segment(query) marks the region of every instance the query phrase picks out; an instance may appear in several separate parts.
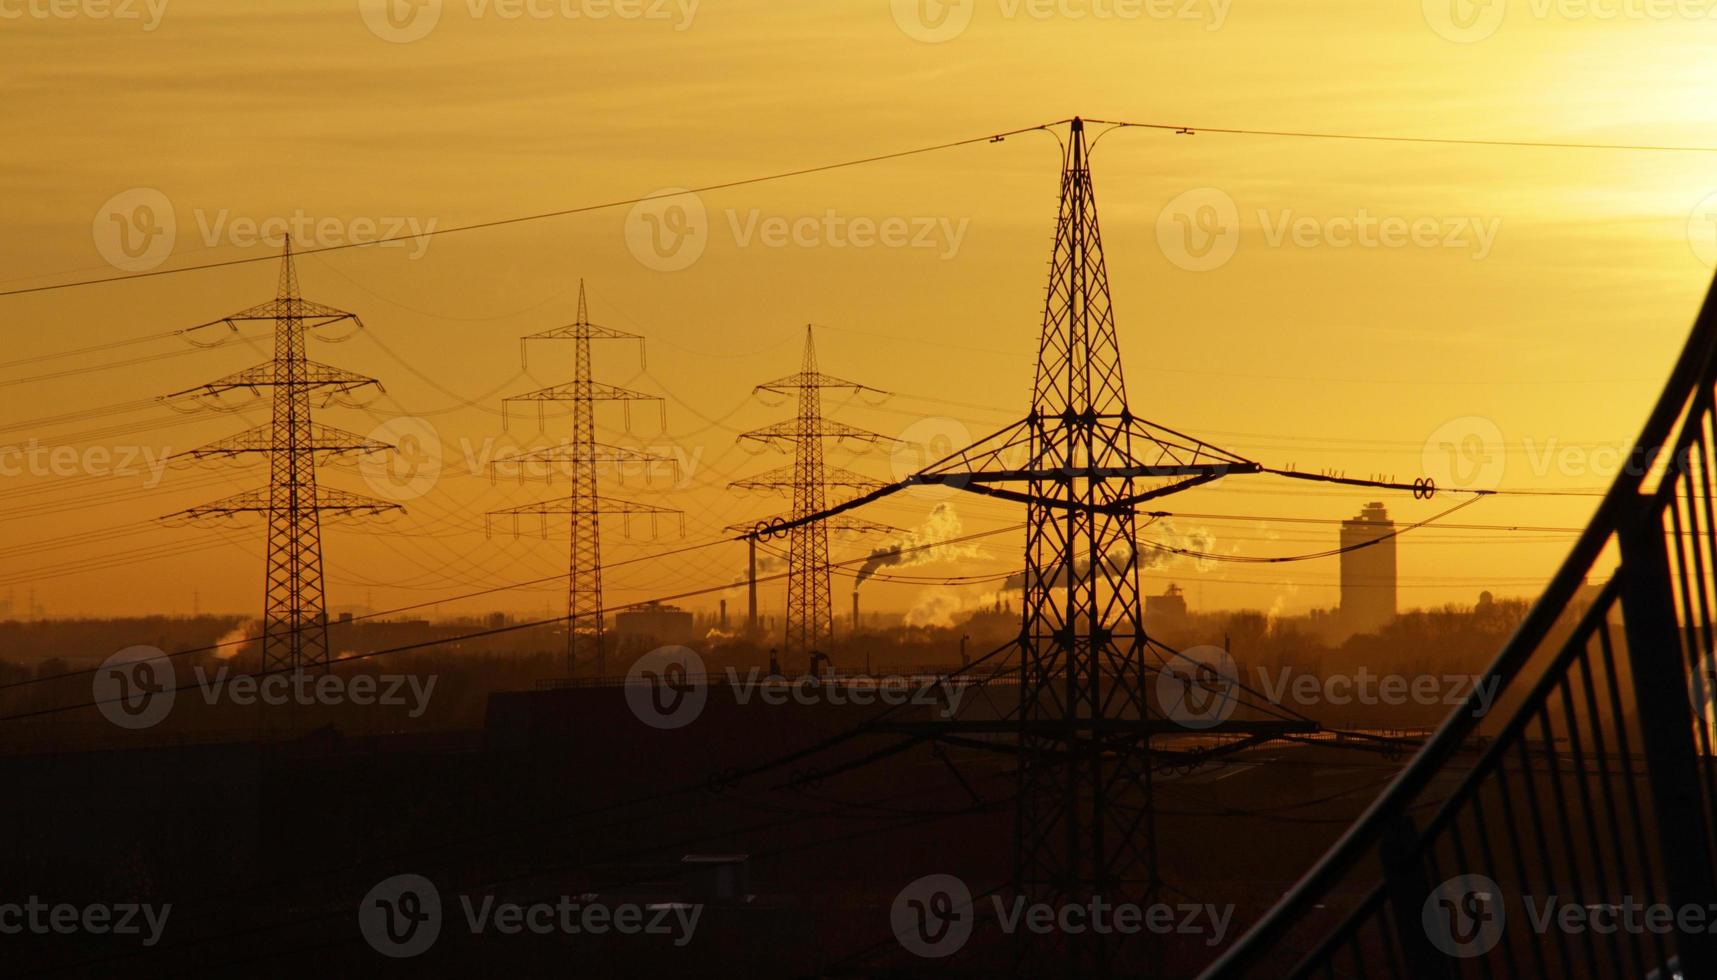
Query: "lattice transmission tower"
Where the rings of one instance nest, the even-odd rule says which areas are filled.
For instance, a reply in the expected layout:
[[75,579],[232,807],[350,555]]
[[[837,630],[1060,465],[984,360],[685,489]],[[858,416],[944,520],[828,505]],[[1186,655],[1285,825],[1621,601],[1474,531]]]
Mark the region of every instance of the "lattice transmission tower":
[[823,650],[833,637],[829,555],[829,531],[867,532],[892,530],[884,525],[848,518],[833,518],[805,523],[803,519],[827,509],[830,490],[854,495],[878,488],[883,484],[850,470],[824,465],[825,442],[833,442],[869,448],[894,442],[890,437],[823,418],[821,393],[830,389],[887,398],[888,392],[819,372],[811,327],[807,325],[802,367],[797,373],[755,387],[754,393],[797,399],[796,417],[742,434],[740,442],[794,453],[793,464],[730,484],[737,489],[783,492],[791,496],[790,516],[744,526],[760,537],[772,537],[771,526],[796,522],[788,531],[788,567],[784,651],[795,656]]
[[[909,483],[942,483],[1027,504],[1022,612],[1014,884],[1028,901],[1060,905],[1155,901],[1158,891],[1150,749],[1152,734],[1184,731],[1153,704],[1153,688],[1146,686],[1166,657],[1147,637],[1142,615],[1135,506],[1237,472],[1256,472],[1258,464],[1133,415],[1127,400],[1083,123],[1074,118],[1064,154],[1059,205],[1030,411],[1024,419],[911,477]],[[1032,937],[1019,943],[1020,973],[1058,972],[1073,978],[1111,973],[1120,938],[1088,932]]]
[[600,535],[604,515],[649,515],[653,524],[662,515],[681,515],[676,509],[601,495],[598,474],[601,466],[674,464],[671,458],[596,441],[596,403],[620,402],[627,406],[636,401],[662,402],[661,397],[592,380],[591,343],[596,340],[637,340],[643,365],[643,337],[590,322],[584,285],[581,279],[575,322],[522,337],[522,347],[534,340],[571,340],[574,344],[573,381],[504,399],[504,409],[514,403],[536,403],[541,423],[545,405],[554,402],[571,403],[572,438],[561,446],[512,455],[493,464],[498,468],[564,464],[570,472],[570,494],[564,499],[535,503],[491,512],[489,517],[517,517],[565,514],[570,518],[567,639],[566,655],[569,675],[576,672],[581,659],[594,659],[599,675],[607,670]]
[[347,321],[356,330],[363,326],[357,315],[301,298],[289,237],[284,244],[276,297],[271,301],[189,329],[187,333],[224,324],[235,333],[247,322],[273,322],[273,360],[202,385],[165,396],[168,401],[199,397],[213,403],[230,391],[271,389],[271,418],[266,424],[178,456],[199,459],[265,457],[269,463],[269,486],[173,514],[170,518],[197,519],[261,513],[267,521],[266,583],[261,641],[261,671],[321,671],[332,659],[328,638],[321,537],[321,515],[364,516],[402,509],[395,503],[318,486],[316,471],[319,458],[392,450],[390,445],[313,421],[312,394],[320,395],[323,407],[361,388],[381,386],[377,380],[307,359],[306,338],[314,331]]

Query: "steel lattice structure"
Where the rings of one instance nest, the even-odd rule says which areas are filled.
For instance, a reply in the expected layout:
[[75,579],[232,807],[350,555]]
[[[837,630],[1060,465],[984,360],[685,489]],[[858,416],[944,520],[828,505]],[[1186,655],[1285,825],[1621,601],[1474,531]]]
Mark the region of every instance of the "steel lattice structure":
[[[1056,906],[1104,901],[1148,904],[1158,896],[1150,744],[1153,732],[1175,729],[1155,708],[1146,681],[1157,673],[1142,617],[1135,514],[1137,504],[1239,472],[1255,472],[1257,464],[1136,416],[1128,406],[1082,120],[1074,119],[1066,146],[1055,235],[1030,412],[1024,419],[904,480],[901,485],[938,483],[1026,503],[1025,575],[1019,648],[1020,684],[1014,884],[1023,898]],[[1073,978],[1111,973],[1119,938],[1089,932],[1021,941],[1021,973],[1057,972]],[[1024,483],[1023,493],[1001,484]]]
[[[755,387],[754,393],[796,398],[796,417],[742,434],[739,440],[760,447],[793,451],[793,464],[730,485],[735,488],[789,493],[791,501],[788,535],[787,603],[784,648],[789,655],[805,655],[820,650],[833,636],[829,556],[829,531],[834,530],[859,532],[887,530],[886,526],[850,519],[805,521],[827,509],[830,488],[859,492],[880,488],[882,483],[846,469],[825,466],[824,442],[842,442],[865,447],[894,442],[889,437],[823,418],[821,392],[831,389],[886,397],[882,390],[819,372],[811,327],[807,325],[802,367],[797,373]],[[766,537],[770,521],[755,526]]]
[[590,322],[584,285],[580,280],[576,322],[525,336],[520,343],[527,345],[530,340],[572,340],[575,346],[573,381],[504,399],[504,406],[522,402],[536,403],[541,421],[543,408],[550,402],[570,402],[573,433],[568,445],[514,455],[492,464],[498,468],[515,468],[529,464],[566,465],[571,473],[571,491],[564,500],[540,502],[492,512],[489,517],[535,515],[567,514],[571,520],[568,586],[567,670],[574,674],[582,657],[594,657],[599,675],[606,670],[606,653],[600,536],[602,515],[646,514],[654,521],[662,515],[680,515],[675,509],[600,495],[598,466],[640,464],[646,467],[673,462],[666,457],[597,442],[595,408],[597,402],[663,401],[658,396],[593,381],[591,347],[593,340],[634,340],[639,343],[641,363],[643,337]]
[[172,517],[193,519],[263,514],[267,523],[267,559],[261,655],[261,671],[318,671],[326,669],[332,657],[328,639],[321,538],[321,515],[371,515],[401,508],[395,503],[317,486],[316,469],[319,457],[389,450],[389,445],[315,422],[312,417],[311,392],[323,394],[325,403],[370,385],[380,388],[378,381],[307,359],[306,338],[312,331],[344,321],[361,330],[358,316],[301,298],[289,238],[283,248],[276,299],[189,330],[225,324],[236,333],[242,323],[261,321],[274,324],[274,356],[270,362],[164,397],[169,400],[199,397],[213,399],[233,390],[271,389],[271,419],[265,424],[179,456],[201,459],[265,456],[270,463],[269,486],[180,512]]

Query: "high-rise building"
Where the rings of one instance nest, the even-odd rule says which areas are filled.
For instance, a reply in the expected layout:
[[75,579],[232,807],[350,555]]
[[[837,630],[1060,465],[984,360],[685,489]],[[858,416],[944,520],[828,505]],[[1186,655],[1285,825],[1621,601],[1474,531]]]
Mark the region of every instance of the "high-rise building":
[[1357,517],[1343,521],[1341,529],[1340,614],[1343,626],[1353,632],[1374,632],[1394,619],[1397,611],[1397,572],[1395,526],[1381,501],[1366,504]]

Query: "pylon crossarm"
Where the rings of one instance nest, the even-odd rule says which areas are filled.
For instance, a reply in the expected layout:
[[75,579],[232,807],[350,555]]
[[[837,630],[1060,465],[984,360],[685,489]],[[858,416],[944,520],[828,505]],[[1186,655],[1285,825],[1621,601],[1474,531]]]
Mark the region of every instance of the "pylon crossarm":
[[505,397],[504,402],[615,401],[662,401],[659,396],[598,382],[571,382],[517,395]]
[[631,463],[654,464],[666,463],[677,472],[679,463],[673,456],[596,443],[590,451],[584,452],[573,446],[557,446],[516,453],[494,460],[490,464],[491,472],[537,464],[620,464]]
[[896,443],[895,438],[827,419],[821,419],[810,425],[803,424],[800,420],[793,419],[779,422],[740,434],[737,438],[743,443],[769,448],[788,448],[802,441],[832,439],[873,447],[879,445]]
[[177,333],[184,335],[213,327],[224,325],[236,333],[243,322],[274,322],[285,319],[298,321],[302,329],[313,330],[343,320],[353,320],[360,329],[362,324],[357,315],[321,304],[303,300],[293,300],[287,305],[276,299],[231,315],[180,329]]
[[265,387],[285,387],[297,389],[331,389],[338,394],[372,385],[381,390],[380,382],[373,378],[313,361],[305,361],[298,376],[283,378],[278,374],[274,363],[257,365],[222,377],[208,383],[162,396],[166,401],[186,397],[216,395],[235,389],[257,389]]
[[[751,478],[729,482],[729,488],[751,491],[780,492],[790,491],[796,484],[797,477],[794,465],[788,465],[763,473]],[[827,487],[837,487],[855,490],[869,491],[883,486],[883,482],[851,470],[838,467],[825,467],[823,485]]]
[[490,516],[517,515],[549,515],[579,513],[618,514],[647,514],[666,515],[683,513],[677,509],[611,497],[599,496],[595,499],[599,507],[594,511],[586,509],[574,510],[571,502],[564,500],[554,500],[528,504],[488,512]]
[[520,338],[522,342],[534,340],[576,340],[580,339],[599,340],[632,340],[641,342],[644,338],[640,335],[589,323],[573,323],[526,335]]
[[832,389],[845,390],[855,393],[867,393],[887,398],[893,393],[871,386],[839,378],[817,371],[802,371],[794,374],[755,386],[754,393],[767,393],[783,395],[795,394],[804,389],[828,390]]
[[395,449],[393,445],[319,423],[311,423],[311,437],[308,443],[289,447],[276,445],[274,426],[262,425],[200,447],[175,454],[168,460],[182,461],[236,457],[251,454],[263,454],[275,452],[300,451],[338,455],[364,454]]
[[[193,507],[164,516],[161,520],[168,521],[217,517],[231,517],[249,514],[268,514],[271,510],[270,492],[265,489],[242,492],[210,503]],[[393,511],[403,511],[403,507],[396,503],[340,490],[322,487],[318,489],[315,504],[297,503],[297,509],[352,516],[367,516]]]

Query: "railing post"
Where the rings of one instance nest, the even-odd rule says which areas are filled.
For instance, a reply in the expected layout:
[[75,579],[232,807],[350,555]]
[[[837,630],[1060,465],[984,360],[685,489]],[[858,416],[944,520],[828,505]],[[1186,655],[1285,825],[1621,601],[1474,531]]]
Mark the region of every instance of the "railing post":
[[[1659,844],[1670,903],[1678,910],[1694,905],[1703,910],[1717,901],[1717,884],[1713,877],[1708,821],[1703,805],[1693,731],[1694,723],[1660,509],[1652,498],[1643,494],[1620,527],[1621,595],[1637,716],[1640,725]],[[1717,960],[1711,936],[1703,932],[1676,934],[1681,976],[1717,977]]]
[[1410,980],[1450,980],[1452,967],[1448,957],[1433,945],[1425,929],[1422,908],[1431,891],[1424,864],[1416,855],[1417,829],[1410,816],[1401,815],[1390,823],[1380,843],[1380,857],[1385,879],[1385,893],[1391,921],[1401,948],[1407,975]]

